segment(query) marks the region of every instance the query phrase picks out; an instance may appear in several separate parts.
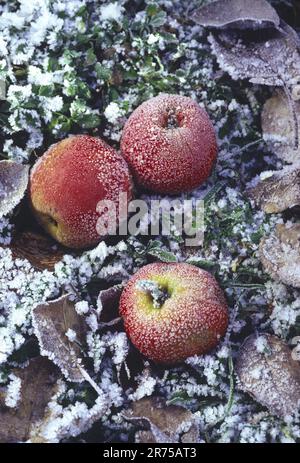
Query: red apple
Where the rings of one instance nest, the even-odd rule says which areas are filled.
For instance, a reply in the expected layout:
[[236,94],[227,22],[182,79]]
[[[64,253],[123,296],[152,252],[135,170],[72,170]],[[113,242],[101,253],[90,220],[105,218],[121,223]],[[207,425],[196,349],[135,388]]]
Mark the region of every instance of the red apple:
[[30,197],[33,211],[39,222],[51,236],[65,246],[73,248],[85,248],[96,244],[106,236],[99,236],[96,227],[100,217],[97,208],[98,202],[102,200],[112,200],[118,212],[119,200],[119,193],[127,193],[129,202],[132,197],[132,182],[126,161],[112,148],[100,139],[85,135],[80,135],[67,138],[52,146],[37,162],[31,172],[30,183]]
[[192,265],[181,263],[175,264],[154,263],[141,268],[130,280],[123,291],[120,301],[120,313],[124,320],[125,329],[132,342],[139,351],[147,357],[155,362],[171,364],[183,361],[190,356],[203,354],[214,348],[226,331],[228,323],[228,311],[224,295],[215,279],[211,274]]
[[121,140],[121,150],[131,169],[137,183],[146,189],[165,194],[174,194],[194,189],[203,183],[208,177],[211,171],[217,155],[217,145],[213,126],[206,111],[190,98],[177,95],[161,94],[145,102],[136,109],[125,124]]

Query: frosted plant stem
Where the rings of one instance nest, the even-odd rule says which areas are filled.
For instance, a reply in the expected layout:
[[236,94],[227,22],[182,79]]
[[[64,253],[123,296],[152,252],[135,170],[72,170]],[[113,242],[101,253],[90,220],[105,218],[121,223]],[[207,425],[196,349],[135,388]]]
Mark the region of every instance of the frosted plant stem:
[[99,396],[103,396],[103,392],[101,389],[90,376],[82,366],[78,364],[78,368],[81,373],[83,377],[93,388],[97,393]]
[[161,288],[157,282],[150,280],[140,280],[137,284],[137,288],[141,291],[150,294],[153,300],[153,306],[156,308],[160,308],[166,300],[167,298],[168,300],[168,295],[166,291],[162,289]]

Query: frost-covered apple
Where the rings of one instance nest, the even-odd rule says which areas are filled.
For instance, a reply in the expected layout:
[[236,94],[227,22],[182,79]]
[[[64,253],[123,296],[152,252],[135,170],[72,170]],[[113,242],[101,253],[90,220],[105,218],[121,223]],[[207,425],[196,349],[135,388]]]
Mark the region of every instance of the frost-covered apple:
[[132,181],[126,161],[112,148],[100,139],[85,135],[79,135],[65,139],[54,145],[39,159],[31,171],[30,182],[30,196],[32,208],[39,222],[50,235],[63,245],[73,248],[83,248],[93,246],[106,236],[99,236],[97,226],[98,222],[101,218],[97,208],[99,201],[106,200],[113,201],[118,212],[120,193],[127,193],[128,202],[132,196]]
[[172,194],[191,190],[197,187],[207,179],[211,171],[217,155],[217,145],[213,126],[206,111],[190,98],[178,95],[161,94],[145,102],[136,109],[125,124],[121,140],[121,147],[122,153],[130,166],[136,181],[142,187],[159,193]]
[[120,313],[124,320],[125,328],[129,337],[138,350],[150,359],[156,362],[170,364],[182,361],[190,356],[203,354],[215,347],[226,331],[228,323],[228,311],[224,295],[215,279],[211,274],[192,265],[183,263],[174,264],[154,263],[141,268],[130,280],[123,291],[120,301]]

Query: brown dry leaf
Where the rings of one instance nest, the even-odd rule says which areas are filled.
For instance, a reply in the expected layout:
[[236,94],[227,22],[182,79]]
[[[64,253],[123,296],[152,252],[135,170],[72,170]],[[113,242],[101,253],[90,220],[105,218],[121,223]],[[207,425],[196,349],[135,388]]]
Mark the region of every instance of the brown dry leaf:
[[28,366],[23,369],[15,369],[14,374],[20,378],[22,382],[20,405],[16,409],[0,406],[0,443],[24,442],[30,439],[31,432],[37,423],[41,422],[46,414],[48,403],[56,391],[56,386],[59,375],[59,371],[47,358],[40,357],[31,360]]
[[289,346],[276,337],[265,333],[259,336],[252,335],[246,339],[240,349],[236,363],[235,369],[239,380],[241,389],[249,394],[258,402],[269,409],[272,414],[281,417],[292,415],[299,409],[300,403],[300,368],[299,363],[293,360]]
[[32,231],[24,231],[15,235],[10,246],[14,258],[27,259],[34,268],[42,271],[46,269],[52,271],[54,270],[55,264],[61,260],[66,252],[65,248],[59,245],[49,237]]
[[186,442],[195,443],[199,441],[199,431],[194,421],[193,414],[188,410],[183,407],[175,405],[166,405],[165,400],[159,397],[151,397],[149,398],[144,398],[133,403],[131,409],[127,411],[124,415],[127,420],[140,424],[147,427],[148,431],[139,431],[136,436],[136,441],[143,443],[167,443]]
[[0,163],[0,217],[4,216],[13,210],[18,204],[24,196],[27,188],[29,176],[29,167],[12,161],[2,160]]
[[[286,96],[283,92],[276,92],[264,105],[261,118],[263,137],[275,154],[281,159],[289,163],[300,161],[300,147],[295,148],[294,137],[294,125],[293,114],[290,109],[290,105]],[[298,124],[300,127],[300,101],[294,101],[293,105]]]
[[260,243],[259,250],[261,262],[266,272],[270,274],[272,278],[285,284],[300,288],[300,223],[289,225],[281,224],[277,225],[276,230],[268,236],[263,238]]
[[120,320],[119,313],[119,302],[123,288],[123,284],[119,284],[107,289],[101,290],[98,296],[97,303],[97,307],[100,314],[101,325],[109,325],[116,324]]
[[231,32],[217,32],[209,36],[209,40],[211,44],[212,50],[221,68],[228,73],[234,79],[247,79],[253,83],[288,88],[294,86],[300,79],[300,56],[298,51],[299,45],[295,38],[295,31],[286,24],[282,24],[282,31],[276,30],[270,31],[266,37],[262,38],[255,33],[253,40],[249,40],[249,36],[243,37],[243,33]]
[[[85,334],[85,324],[83,318],[77,314],[74,303],[70,299],[70,295],[64,295],[58,299],[36,306],[33,310],[33,324],[35,333],[39,341],[42,355],[45,355],[57,365],[68,380],[75,382],[83,382],[86,378],[83,377],[80,359],[81,353],[81,349],[78,344],[84,344]],[[76,333],[76,339],[78,343],[74,342],[70,342],[65,333],[70,329]]]
[[192,20],[201,25],[210,27],[221,28],[226,27],[239,28],[254,27],[252,28],[275,27],[279,27],[280,23],[280,19],[274,8],[265,0],[252,0],[250,3],[249,0],[218,0],[202,7],[196,10],[192,15]]
[[248,197],[255,202],[255,204],[267,213],[278,213],[295,206],[300,205],[300,166],[296,167],[292,167],[288,166],[281,170],[282,171],[275,172],[269,177],[261,181],[253,188],[247,190]]

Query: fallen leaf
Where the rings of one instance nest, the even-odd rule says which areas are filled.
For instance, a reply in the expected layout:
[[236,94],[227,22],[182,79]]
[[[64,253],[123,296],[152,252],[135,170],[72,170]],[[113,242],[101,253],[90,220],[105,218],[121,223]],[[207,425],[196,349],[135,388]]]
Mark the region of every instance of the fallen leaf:
[[299,363],[293,360],[289,346],[276,337],[268,334],[252,335],[246,339],[239,351],[236,363],[235,368],[240,384],[241,389],[245,392],[249,393],[254,399],[262,405],[268,408],[271,414],[281,417],[292,415],[299,409],[300,403],[300,368]]
[[23,197],[27,188],[28,183],[28,179],[29,167],[12,161],[2,160],[0,163],[0,218],[12,211],[16,207]]
[[271,277],[287,285],[300,288],[300,223],[289,226],[282,224],[277,225],[276,230],[268,236],[263,238],[260,243],[259,250],[260,258],[265,271],[271,275]]
[[[72,439],[73,443],[77,436],[82,435],[82,438],[79,438],[78,442],[86,442],[86,434],[97,421],[99,426],[99,422],[108,411],[112,405],[110,398],[103,394],[98,397],[92,406],[86,407],[78,413],[77,402],[74,404],[70,404],[65,407],[51,407],[44,418],[32,431],[30,438],[30,443],[58,443],[63,442],[67,439]],[[104,436],[100,432],[99,441],[103,442]],[[90,433],[94,436],[94,433]]]
[[[277,91],[264,105],[261,118],[263,137],[273,152],[281,159],[289,163],[293,163],[300,160],[300,147],[295,148],[294,120],[293,113],[290,109],[289,101],[285,94]],[[295,101],[293,104],[297,119],[298,127],[300,126],[300,101]],[[295,94],[293,98],[295,100]]]
[[100,318],[101,325],[111,325],[116,323],[120,320],[119,313],[119,302],[123,288],[124,287],[121,283],[110,288],[102,290],[99,293],[97,301],[97,307]]
[[192,20],[201,25],[207,27],[222,28],[224,27],[241,28],[254,27],[252,28],[275,27],[279,27],[280,23],[280,19],[275,9],[265,0],[252,0],[250,3],[249,0],[218,0],[202,7],[196,10],[192,15]]
[[31,432],[37,423],[41,422],[46,414],[47,406],[51,398],[55,393],[57,381],[59,377],[59,371],[47,358],[40,357],[31,360],[27,367],[14,370],[14,374],[21,379],[21,397],[19,405],[16,409],[5,407],[0,405],[0,443],[24,442],[30,439]]
[[25,231],[21,232],[17,232],[9,246],[12,252],[13,258],[27,259],[36,270],[48,270],[53,271],[56,263],[60,261],[66,253],[65,249],[49,237],[32,231]]
[[278,213],[295,206],[300,205],[300,167],[288,166],[277,172],[275,172],[269,177],[261,181],[253,188],[247,190],[248,197],[259,207],[266,213]]
[[269,31],[264,34],[257,34],[250,40],[248,35],[236,32],[217,32],[210,34],[209,39],[213,52],[221,68],[230,74],[233,79],[248,79],[251,83],[266,85],[283,87],[286,89],[298,83],[300,78],[300,57],[298,51],[299,44],[296,43],[293,29],[286,24],[282,24],[282,31],[276,30]]
[[[83,318],[77,314],[74,303],[70,299],[70,295],[64,295],[58,299],[36,306],[33,310],[33,323],[35,334],[38,339],[42,355],[45,355],[57,365],[68,380],[74,382],[83,382],[86,378],[83,377],[80,358],[81,354],[81,349],[80,344],[84,344],[85,324]],[[77,342],[70,342],[65,333],[70,329],[76,333],[76,338]]]
[[166,405],[165,400],[159,397],[152,397],[150,398],[144,398],[133,403],[130,410],[127,410],[124,414],[125,418],[142,426],[146,426],[148,430],[139,431],[136,436],[137,441],[143,443],[167,443],[186,442],[195,443],[199,441],[199,432],[191,412],[183,407],[175,405]]

